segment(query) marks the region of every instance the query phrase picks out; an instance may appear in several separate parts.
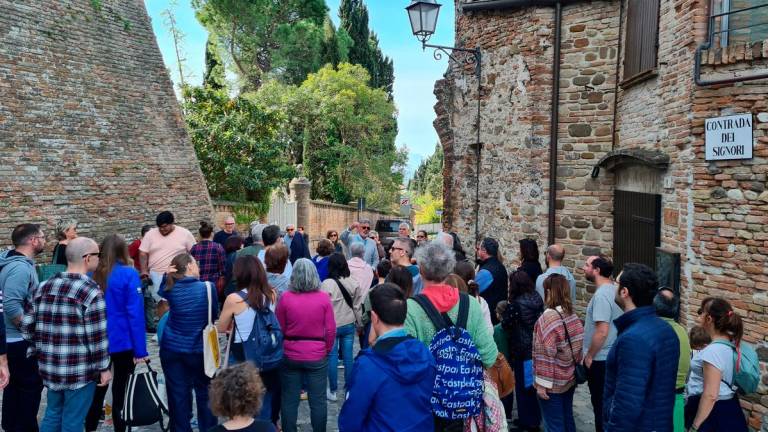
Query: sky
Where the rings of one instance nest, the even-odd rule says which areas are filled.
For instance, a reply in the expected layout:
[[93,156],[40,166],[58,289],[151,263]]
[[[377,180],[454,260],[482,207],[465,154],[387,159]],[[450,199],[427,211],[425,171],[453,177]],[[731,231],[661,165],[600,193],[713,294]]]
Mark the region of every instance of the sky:
[[[382,52],[393,59],[395,71],[394,98],[398,113],[398,134],[396,141],[398,147],[408,146],[409,152],[408,174],[412,174],[422,160],[433,153],[438,137],[432,125],[435,115],[433,107],[436,102],[433,91],[435,81],[441,79],[447,67],[447,57],[439,61],[433,59],[431,50],[423,51],[418,40],[412,35],[405,7],[411,2],[407,0],[366,0],[369,11],[369,28],[378,34]],[[197,20],[189,0],[179,0],[173,9],[177,24],[184,34],[183,53],[186,80],[189,84],[198,85],[202,82],[204,67],[204,55],[207,33]],[[166,66],[171,72],[171,79],[178,85],[179,77],[175,52],[170,32],[164,22],[163,11],[172,6],[170,0],[144,0],[152,21],[152,25]],[[429,42],[442,45],[452,45],[454,40],[454,13],[451,0],[443,0],[445,6],[441,8],[436,33]],[[338,7],[341,0],[326,0],[332,20],[338,26]]]

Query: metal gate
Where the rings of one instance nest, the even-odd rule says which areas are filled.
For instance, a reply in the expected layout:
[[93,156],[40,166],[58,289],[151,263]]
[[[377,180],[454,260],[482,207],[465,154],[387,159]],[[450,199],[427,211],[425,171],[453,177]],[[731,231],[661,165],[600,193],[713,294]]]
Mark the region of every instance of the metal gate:
[[642,263],[655,270],[656,264],[656,247],[660,245],[660,235],[661,195],[616,190],[614,198],[614,261],[616,275],[620,272],[624,264],[630,262]]

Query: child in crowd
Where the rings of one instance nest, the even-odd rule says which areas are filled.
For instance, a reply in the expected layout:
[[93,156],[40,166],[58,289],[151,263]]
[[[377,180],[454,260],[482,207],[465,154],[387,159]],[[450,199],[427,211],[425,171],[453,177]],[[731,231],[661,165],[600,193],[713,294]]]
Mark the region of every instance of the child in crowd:
[[245,362],[235,366],[222,370],[215,379],[211,382],[209,395],[212,412],[217,416],[226,418],[229,420],[211,429],[207,432],[226,432],[230,431],[243,432],[276,432],[275,427],[269,421],[254,419],[254,415],[260,412],[265,389],[260,378],[258,371],[252,363]]
[[695,326],[689,331],[689,336],[690,344],[692,352],[691,353],[692,358],[694,357],[702,350],[711,343],[711,337],[703,327],[699,326]]
[[[496,324],[493,329],[493,337],[499,353],[503,354],[508,364],[513,364],[508,343],[509,337],[505,330],[501,326],[502,316],[505,312],[508,306],[508,302],[504,300],[498,303],[495,310],[496,317],[499,324]],[[514,393],[513,393],[501,398],[505,411],[507,419],[511,419],[514,402]]]

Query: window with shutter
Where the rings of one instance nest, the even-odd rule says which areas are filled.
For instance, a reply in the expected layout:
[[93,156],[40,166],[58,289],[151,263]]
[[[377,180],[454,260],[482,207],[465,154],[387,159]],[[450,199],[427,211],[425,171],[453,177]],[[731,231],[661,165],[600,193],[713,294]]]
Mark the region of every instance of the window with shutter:
[[656,70],[657,64],[659,21],[659,0],[627,0],[627,11],[623,82],[624,87],[651,75]]

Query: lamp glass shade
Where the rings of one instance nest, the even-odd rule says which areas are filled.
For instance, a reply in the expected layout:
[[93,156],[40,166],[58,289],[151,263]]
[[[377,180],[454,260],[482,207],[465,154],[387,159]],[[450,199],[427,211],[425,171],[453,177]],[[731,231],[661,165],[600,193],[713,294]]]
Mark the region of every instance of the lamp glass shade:
[[424,41],[430,37],[435,32],[439,11],[441,5],[434,0],[418,1],[414,0],[406,9],[408,13],[413,33],[421,40]]

